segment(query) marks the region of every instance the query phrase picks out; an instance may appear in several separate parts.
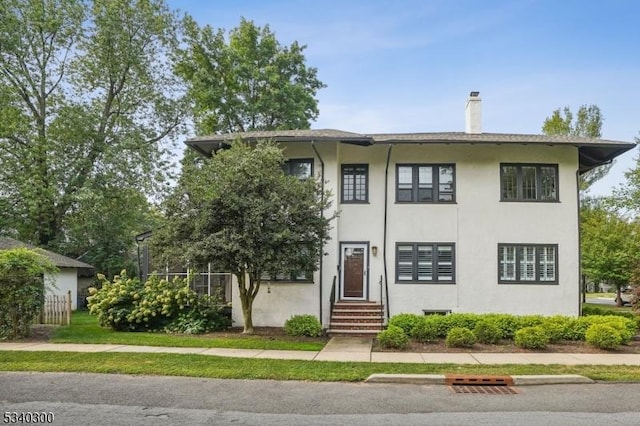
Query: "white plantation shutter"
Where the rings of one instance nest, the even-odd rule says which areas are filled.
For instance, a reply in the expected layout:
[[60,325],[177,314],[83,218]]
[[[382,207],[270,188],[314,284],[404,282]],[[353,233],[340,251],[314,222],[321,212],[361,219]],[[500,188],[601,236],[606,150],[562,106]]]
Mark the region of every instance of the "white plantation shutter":
[[418,257],[417,276],[419,281],[433,281],[433,246],[429,245],[418,245]]
[[399,281],[413,281],[413,245],[399,245],[397,249],[397,275]]

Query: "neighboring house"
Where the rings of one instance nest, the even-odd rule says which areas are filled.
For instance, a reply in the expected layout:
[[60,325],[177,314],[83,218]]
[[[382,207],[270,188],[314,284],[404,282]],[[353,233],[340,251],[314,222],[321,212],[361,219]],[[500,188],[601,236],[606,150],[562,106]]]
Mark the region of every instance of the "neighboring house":
[[94,267],[85,263],[47,250],[41,249],[29,244],[10,238],[0,237],[0,250],[7,250],[19,248],[27,248],[38,252],[48,258],[54,265],[58,267],[59,272],[53,276],[45,277],[46,289],[46,294],[65,295],[71,290],[71,298],[72,310],[76,310],[80,306],[84,306],[83,301],[78,301],[78,294],[84,294],[84,290],[90,286],[93,280]]
[[[466,104],[466,132],[386,134],[360,134],[334,130],[268,131],[198,137],[187,140],[186,145],[208,157],[238,137],[246,141],[273,140],[284,148],[289,172],[302,177],[319,175],[334,195],[332,208],[339,212],[318,271],[308,276],[281,275],[269,283],[270,291],[261,291],[253,305],[254,326],[281,326],[292,314],[316,314],[331,329],[355,329],[352,310],[361,308],[384,311],[386,317],[400,313],[495,312],[519,314],[580,314],[579,207],[578,175],[608,162],[634,147],[634,143],[578,137],[517,134],[482,133],[479,92],[472,92]],[[242,324],[241,310],[234,309],[235,324]],[[233,306],[240,306],[237,291],[233,291]],[[332,294],[337,302],[332,314]]]

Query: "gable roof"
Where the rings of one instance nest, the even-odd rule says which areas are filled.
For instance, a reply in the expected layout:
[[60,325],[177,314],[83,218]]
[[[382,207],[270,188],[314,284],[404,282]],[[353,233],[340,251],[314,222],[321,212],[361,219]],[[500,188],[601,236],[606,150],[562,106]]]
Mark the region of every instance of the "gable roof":
[[39,248],[30,244],[6,237],[0,237],[0,250],[7,250],[19,248],[25,248],[38,251],[49,259],[56,267],[79,268],[95,269],[93,266],[88,264],[66,256],[53,252]]
[[623,153],[635,147],[635,143],[586,137],[551,135],[531,134],[489,133],[441,132],[415,133],[391,133],[371,134],[367,135],[331,129],[309,129],[307,130],[283,130],[246,132],[205,136],[191,138],[184,142],[190,147],[205,156],[210,156],[218,150],[229,147],[232,141],[239,139],[249,142],[254,142],[258,140],[272,140],[276,142],[325,142],[329,141],[366,146],[377,144],[514,144],[566,145],[578,147],[580,166],[580,171],[584,172],[596,167],[607,163]]

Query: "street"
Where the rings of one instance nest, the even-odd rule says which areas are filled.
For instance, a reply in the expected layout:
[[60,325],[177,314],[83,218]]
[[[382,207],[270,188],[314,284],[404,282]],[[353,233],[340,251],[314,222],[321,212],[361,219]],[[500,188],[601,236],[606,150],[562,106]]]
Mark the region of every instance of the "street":
[[57,373],[0,373],[0,412],[52,412],[55,416],[54,425],[130,425],[195,424],[304,425],[338,424],[361,425],[416,425],[429,424],[452,425],[508,425],[599,425],[609,423],[619,425],[640,425],[639,384],[550,385],[518,387],[518,395],[499,395],[455,394],[445,386],[381,385],[354,383],[328,383],[205,379],[193,378]]

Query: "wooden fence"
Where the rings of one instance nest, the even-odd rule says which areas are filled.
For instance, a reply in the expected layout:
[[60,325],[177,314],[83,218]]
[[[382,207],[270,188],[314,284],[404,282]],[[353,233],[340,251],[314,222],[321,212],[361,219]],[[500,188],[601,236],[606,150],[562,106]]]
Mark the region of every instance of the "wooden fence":
[[40,319],[40,324],[70,325],[71,317],[71,291],[68,291],[66,295],[46,295],[44,306]]

